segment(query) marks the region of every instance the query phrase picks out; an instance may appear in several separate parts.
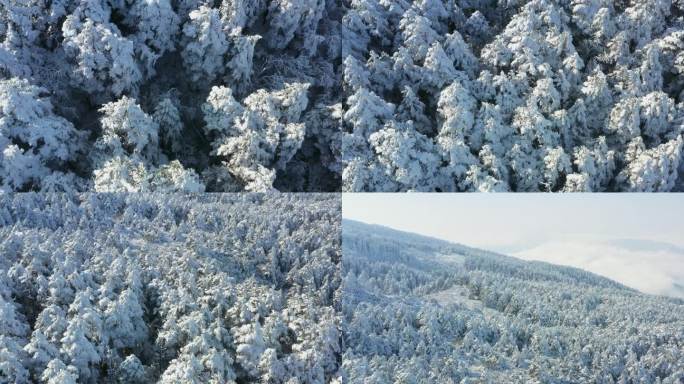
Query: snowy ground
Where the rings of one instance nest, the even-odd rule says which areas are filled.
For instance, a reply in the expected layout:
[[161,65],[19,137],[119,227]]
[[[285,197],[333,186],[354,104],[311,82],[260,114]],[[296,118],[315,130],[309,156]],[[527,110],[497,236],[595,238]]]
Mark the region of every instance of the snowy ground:
[[453,254],[446,254],[438,253],[429,258],[435,261],[450,264],[452,267],[457,268],[465,263],[465,257],[461,254],[451,253]]
[[[457,304],[462,306],[470,310],[478,310],[483,312],[492,311],[485,307],[482,301],[469,298],[471,296],[469,288],[463,286],[455,285],[447,289],[428,294],[422,297],[423,300],[433,300],[442,305]],[[446,264],[451,268],[455,268],[464,269],[465,256],[458,254],[442,254],[438,253],[428,258],[438,262]]]

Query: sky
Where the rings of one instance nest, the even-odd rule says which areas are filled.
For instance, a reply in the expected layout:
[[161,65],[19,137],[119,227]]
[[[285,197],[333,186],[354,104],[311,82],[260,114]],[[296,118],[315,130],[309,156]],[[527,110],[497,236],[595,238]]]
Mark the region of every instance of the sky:
[[431,194],[410,193],[406,194],[343,194],[343,218],[383,225],[531,260],[538,260],[577,267],[605,276],[647,293],[684,297],[684,194],[467,194]]

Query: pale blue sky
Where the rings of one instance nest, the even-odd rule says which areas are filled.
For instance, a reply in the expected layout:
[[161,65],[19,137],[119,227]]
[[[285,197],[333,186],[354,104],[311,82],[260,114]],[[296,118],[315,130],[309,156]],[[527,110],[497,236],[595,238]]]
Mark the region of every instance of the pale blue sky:
[[475,247],[499,252],[530,260],[539,260],[578,267],[610,278],[647,293],[684,297],[684,239],[684,194],[484,194],[472,193],[450,194],[343,194],[343,217],[443,239]]
[[556,238],[562,235],[587,235],[610,238],[634,238],[666,241],[684,246],[684,194],[489,194],[468,193],[452,194],[343,194],[343,217],[383,225],[475,246],[499,249],[526,244],[548,238]]

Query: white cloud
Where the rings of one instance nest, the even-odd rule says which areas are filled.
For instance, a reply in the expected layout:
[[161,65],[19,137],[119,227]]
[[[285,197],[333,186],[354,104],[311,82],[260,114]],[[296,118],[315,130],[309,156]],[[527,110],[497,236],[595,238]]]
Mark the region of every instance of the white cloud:
[[646,293],[684,298],[684,249],[668,243],[629,239],[615,239],[609,240],[586,237],[566,237],[545,241],[530,247],[510,254],[521,259],[543,261],[551,263],[576,267],[610,278],[625,285]]

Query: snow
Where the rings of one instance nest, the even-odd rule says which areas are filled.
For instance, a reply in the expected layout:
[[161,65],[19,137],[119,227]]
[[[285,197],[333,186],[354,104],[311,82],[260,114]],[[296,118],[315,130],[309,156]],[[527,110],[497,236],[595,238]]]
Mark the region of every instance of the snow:
[[451,304],[458,304],[470,310],[478,310],[482,311],[485,309],[483,303],[478,300],[469,299],[470,292],[466,287],[460,286],[454,286],[450,288],[423,296],[425,300],[434,300],[438,303],[444,306]]
[[447,254],[437,253],[431,257],[431,259],[449,264],[450,264],[455,268],[463,267],[466,259],[464,255],[456,253]]
[[[351,2],[342,22],[345,107],[354,114],[344,117],[344,140],[355,143],[352,150],[344,151],[342,190],[351,192],[374,191],[670,191],[680,186],[683,81],[675,52],[681,51],[682,5],[664,1],[646,1],[621,4],[601,0],[562,2],[538,0],[498,2],[468,1],[391,1],[361,0]],[[368,140],[368,119],[359,119],[359,95],[373,95],[373,109],[380,125],[397,128],[414,124],[417,132],[406,129],[385,130],[384,142],[408,142],[407,134],[420,143],[421,151],[410,151],[401,146],[377,150],[376,140]],[[430,167],[409,167],[402,164],[431,157]],[[396,109],[376,108],[385,102],[403,106]]]
[[[344,8],[341,2],[318,0],[228,0],[213,2],[190,0],[106,1],[102,0],[44,1],[7,0],[0,9],[0,71],[2,75],[2,103],[17,104],[0,107],[0,190],[13,191],[195,192],[205,190],[218,192],[253,191],[334,191],[340,189],[339,126],[334,110],[341,105],[340,81],[341,69],[340,26]],[[210,123],[204,121],[203,106],[210,91],[215,87],[231,89],[238,104],[274,103],[278,105],[255,118],[244,116],[222,128],[243,131],[229,144],[222,135],[205,134]],[[127,154],[86,156],[92,152],[113,151],[116,144],[113,136],[118,136]],[[20,118],[35,109],[35,126]],[[116,114],[115,110],[131,112],[128,119]],[[112,135],[112,125],[118,126],[116,135]],[[194,180],[176,183],[175,178]],[[265,153],[253,148],[265,146]],[[173,177],[164,178],[171,168]]]
[[[44,1],[6,0],[0,11],[0,71],[5,82],[24,82],[38,89],[19,105],[50,102],[54,108],[42,116],[44,129],[29,128],[14,119],[10,108],[0,111],[5,139],[0,141],[0,188],[7,191],[273,191],[313,192],[320,191],[436,192],[489,191],[543,192],[576,191],[676,191],[682,189],[681,167],[684,112],[684,6],[681,1],[533,0],[484,1],[460,0],[236,0]],[[159,157],[138,159],[89,157],[108,140],[106,106],[134,99],[140,110],[157,124]],[[230,89],[235,102],[251,112],[220,120],[228,135],[216,134],[215,118],[204,113],[209,94],[215,89]],[[171,162],[182,179],[193,179],[191,190],[168,181],[151,183]],[[135,119],[126,132],[149,132],[148,121]],[[19,131],[32,132],[29,152]],[[60,140],[65,138],[79,144],[65,147]]]
[[342,308],[347,346],[342,363],[350,382],[394,383],[413,378],[419,383],[444,382],[612,382],[641,380],[645,382],[677,382],[684,371],[684,356],[681,351],[684,304],[681,300],[639,293],[619,283],[579,269],[538,262],[531,262],[372,225],[346,220],[343,224],[343,267],[345,300]]
[[278,382],[325,383],[340,379],[341,322],[338,309],[341,294],[340,263],[340,203],[336,195],[254,194],[28,194],[1,194],[0,257],[0,382],[23,384],[42,382],[61,383],[125,382],[129,383],[230,382]]

